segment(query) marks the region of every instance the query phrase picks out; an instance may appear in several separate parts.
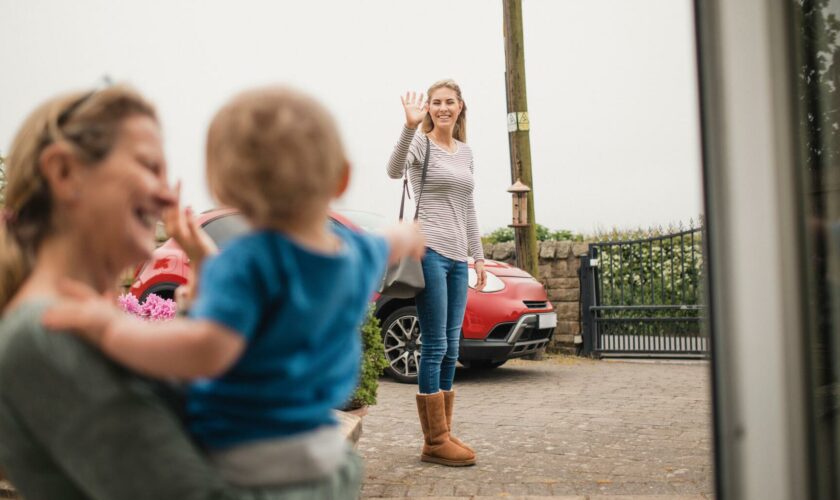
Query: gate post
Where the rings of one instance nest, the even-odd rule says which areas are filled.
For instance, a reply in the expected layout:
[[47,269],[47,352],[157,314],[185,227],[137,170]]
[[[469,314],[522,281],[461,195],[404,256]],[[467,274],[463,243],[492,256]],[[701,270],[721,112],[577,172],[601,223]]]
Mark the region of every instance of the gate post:
[[594,277],[594,270],[590,263],[590,259],[596,256],[597,251],[597,247],[590,244],[587,254],[579,256],[580,262],[579,270],[580,290],[580,315],[582,322],[582,332],[583,346],[581,354],[585,356],[592,356],[593,354],[595,337],[594,332],[595,327],[593,314],[591,307],[595,305],[594,298],[595,288]]

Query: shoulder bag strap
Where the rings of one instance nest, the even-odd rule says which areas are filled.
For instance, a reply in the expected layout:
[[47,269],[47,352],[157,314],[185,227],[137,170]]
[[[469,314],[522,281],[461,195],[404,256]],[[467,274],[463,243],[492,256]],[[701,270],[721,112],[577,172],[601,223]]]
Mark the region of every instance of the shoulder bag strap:
[[407,166],[404,171],[403,184],[402,195],[399,213],[399,221],[401,222],[404,217],[404,208],[406,196],[410,197],[410,191],[408,187],[407,170]]
[[[417,201],[414,219],[416,221],[419,215],[419,208],[420,200],[422,197],[428,165],[430,149],[429,139],[426,136],[426,147],[421,179],[421,185],[420,194]],[[401,222],[404,218],[404,208],[406,195],[410,200],[410,190],[408,186],[407,167],[405,168],[403,180],[403,188],[399,214],[399,221]]]
[[428,136],[426,138],[426,147],[421,179],[421,186],[420,193],[417,200],[414,218],[415,223],[418,219],[419,215],[420,203],[422,198],[428,166],[430,151],[430,144]]

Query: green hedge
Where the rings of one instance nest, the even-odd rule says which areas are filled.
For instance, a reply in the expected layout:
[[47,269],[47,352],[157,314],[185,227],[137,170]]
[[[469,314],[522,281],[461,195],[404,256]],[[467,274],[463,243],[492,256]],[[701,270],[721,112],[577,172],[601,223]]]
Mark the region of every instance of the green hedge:
[[602,285],[601,289],[602,305],[672,305],[683,304],[694,305],[701,304],[703,300],[703,292],[702,288],[704,269],[703,243],[702,232],[694,232],[680,236],[661,239],[643,240],[639,243],[607,246],[602,246],[599,256],[599,270]]
[[[536,224],[537,241],[584,241],[584,236],[573,232],[569,230],[559,230],[553,231],[542,225]],[[514,229],[510,227],[501,227],[487,234],[482,237],[482,242],[491,244],[507,242],[514,240]]]

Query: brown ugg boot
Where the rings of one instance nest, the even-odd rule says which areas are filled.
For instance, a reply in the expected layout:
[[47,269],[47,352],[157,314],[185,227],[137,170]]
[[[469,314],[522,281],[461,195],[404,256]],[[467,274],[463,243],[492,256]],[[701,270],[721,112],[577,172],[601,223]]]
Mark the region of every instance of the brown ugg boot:
[[441,391],[431,395],[419,394],[416,397],[418,412],[425,439],[421,457],[421,461],[450,466],[466,466],[475,464],[475,454],[450,441],[446,418],[444,396]]
[[462,442],[451,434],[454,405],[455,393],[454,389],[448,391],[442,390],[440,391],[444,393],[445,410],[447,426],[450,433],[449,437],[451,441],[472,453],[475,453],[473,449]]

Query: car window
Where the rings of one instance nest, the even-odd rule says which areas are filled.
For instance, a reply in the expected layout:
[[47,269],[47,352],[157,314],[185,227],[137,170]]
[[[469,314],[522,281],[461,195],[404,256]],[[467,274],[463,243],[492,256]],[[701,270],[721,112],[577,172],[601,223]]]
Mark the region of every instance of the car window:
[[240,214],[229,214],[224,216],[214,219],[204,225],[203,228],[215,243],[220,247],[225,244],[229,240],[245,233],[249,230],[249,226],[245,219]]

